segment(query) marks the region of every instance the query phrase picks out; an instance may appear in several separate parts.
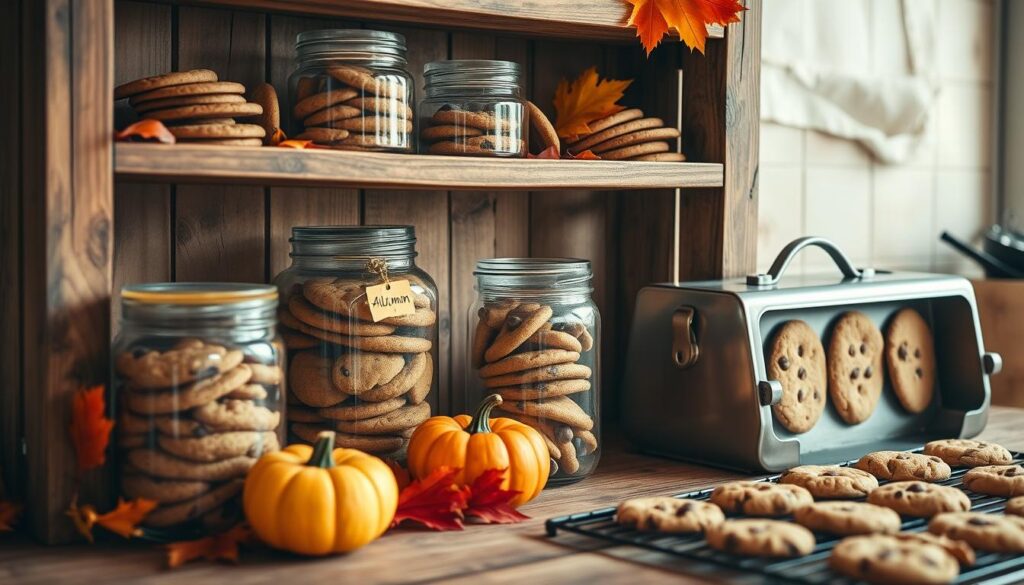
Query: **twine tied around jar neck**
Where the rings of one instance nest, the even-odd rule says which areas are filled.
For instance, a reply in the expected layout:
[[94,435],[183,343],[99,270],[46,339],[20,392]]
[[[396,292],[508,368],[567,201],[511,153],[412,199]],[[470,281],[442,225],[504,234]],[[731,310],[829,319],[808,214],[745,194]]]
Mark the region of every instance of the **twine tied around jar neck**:
[[367,271],[372,274],[378,275],[387,289],[390,290],[390,283],[388,275],[388,262],[383,258],[370,258],[366,265]]

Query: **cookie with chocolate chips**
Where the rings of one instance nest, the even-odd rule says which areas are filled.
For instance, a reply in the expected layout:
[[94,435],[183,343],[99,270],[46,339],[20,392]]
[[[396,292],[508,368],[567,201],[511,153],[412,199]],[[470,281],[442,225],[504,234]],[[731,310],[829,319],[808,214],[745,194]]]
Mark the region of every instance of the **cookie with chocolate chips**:
[[802,321],[794,320],[783,324],[772,341],[767,364],[769,378],[780,382],[783,388],[782,399],[773,408],[774,415],[785,428],[794,433],[802,433],[811,429],[818,421],[825,407],[827,383],[825,353],[818,336],[808,324]]
[[766,557],[795,557],[804,556],[814,551],[815,539],[812,533],[804,527],[789,522],[759,519],[728,520],[708,530],[706,537],[708,543],[712,548],[731,554]]
[[790,469],[783,473],[779,479],[780,483],[798,485],[806,489],[816,498],[830,499],[845,498],[860,498],[866,496],[869,492],[878,487],[878,483],[875,477],[863,470],[848,467],[830,466],[806,465]]
[[930,532],[966,542],[976,549],[993,552],[1016,553],[1024,553],[1024,518],[974,512],[962,512],[960,513],[947,513],[938,515],[931,520],[928,527]]
[[894,390],[902,406],[911,413],[923,412],[932,401],[936,379],[936,361],[932,333],[926,321],[915,309],[905,308],[898,312],[890,321],[886,334],[886,357],[889,376]]
[[1009,498],[1017,496],[1024,495],[1024,466],[1018,465],[993,465],[973,468],[966,473],[963,478],[963,485],[968,489],[975,492]]
[[830,401],[842,419],[849,424],[856,424],[868,419],[875,409],[881,395],[883,384],[882,359],[884,344],[881,332],[868,316],[860,312],[853,311],[843,314],[833,328],[828,353],[828,389]]
[[710,501],[728,513],[740,513],[752,516],[786,516],[798,508],[813,502],[811,494],[803,487],[787,484],[778,484],[761,481],[735,481],[718,486],[713,490]]
[[940,546],[924,542],[905,540],[886,535],[866,535],[846,537],[833,550],[828,561],[829,567],[839,573],[872,583],[911,584],[939,584],[953,582],[959,574],[959,566],[956,559]]
[[1005,448],[995,443],[966,439],[946,439],[928,442],[924,447],[924,454],[938,456],[950,466],[973,467],[1010,464],[1013,458],[1010,452]]
[[940,513],[968,511],[972,504],[965,493],[956,488],[917,481],[904,481],[886,484],[872,491],[868,496],[869,503],[890,508],[903,515],[918,517],[931,517]]
[[817,502],[797,509],[794,514],[795,520],[800,524],[814,531],[842,535],[849,535],[879,533],[897,533],[901,526],[901,519],[898,513],[889,508],[861,502],[833,502]]
[[671,533],[684,533],[703,532],[726,521],[723,512],[716,505],[696,500],[667,497],[647,497],[627,500],[619,505],[616,515],[616,520],[620,524],[634,527],[638,530]]
[[898,451],[879,451],[865,455],[855,464],[856,468],[868,472],[879,479],[897,481],[905,480],[942,481],[950,477],[951,469],[943,460],[936,456]]

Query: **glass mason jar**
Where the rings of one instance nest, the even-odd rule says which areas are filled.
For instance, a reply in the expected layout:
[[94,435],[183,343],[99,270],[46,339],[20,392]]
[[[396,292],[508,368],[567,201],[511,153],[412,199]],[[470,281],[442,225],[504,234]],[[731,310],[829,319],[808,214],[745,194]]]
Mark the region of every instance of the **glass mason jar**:
[[528,110],[521,88],[521,74],[519,65],[513,62],[489,60],[453,60],[430,62],[424,68],[426,98],[419,105],[420,153],[445,155],[515,157],[525,157],[528,150]]
[[592,473],[601,455],[598,406],[600,401],[600,316],[592,297],[590,261],[574,259],[497,258],[477,261],[476,271],[478,297],[469,314],[469,343],[468,404],[478,404],[487,394],[498,393],[504,398],[494,415],[513,418],[532,426],[543,434],[553,462],[549,485],[573,483]]
[[113,349],[120,493],[129,498],[147,498],[159,504],[141,523],[147,528],[175,532],[188,529],[215,530],[233,525],[242,519],[240,496],[246,473],[261,454],[278,450],[283,436],[281,423],[285,378],[283,370],[284,349],[276,334],[277,289],[269,285],[214,283],[161,283],[127,286],[122,291],[122,324]]
[[[428,400],[435,383],[434,357],[431,352],[437,339],[437,290],[432,278],[415,264],[415,232],[412,226],[320,226],[292,228],[292,264],[274,279],[282,297],[279,318],[289,357],[288,425],[290,442],[313,443],[321,430],[335,430],[337,447],[355,448],[374,455],[403,460],[412,431],[432,414]],[[377,285],[398,292],[407,281],[410,290],[406,295],[408,313],[374,320],[371,307]]]
[[414,152],[413,130],[414,82],[406,67],[406,43],[403,35],[390,32],[354,29],[308,31],[298,34],[296,41],[298,66],[289,79],[289,100],[282,110],[290,113],[289,137],[339,149],[402,152]]

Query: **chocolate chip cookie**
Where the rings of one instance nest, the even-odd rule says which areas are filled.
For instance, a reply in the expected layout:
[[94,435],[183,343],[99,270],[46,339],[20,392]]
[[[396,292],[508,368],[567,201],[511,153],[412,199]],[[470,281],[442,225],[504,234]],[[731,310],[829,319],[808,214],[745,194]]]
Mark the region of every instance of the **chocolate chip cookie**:
[[145,448],[132,450],[127,453],[127,462],[137,469],[152,476],[176,480],[196,480],[212,482],[228,480],[232,478],[244,476],[256,461],[253,457],[241,456],[210,463],[204,463],[187,460],[172,456],[156,449]]
[[593,419],[574,401],[566,396],[558,396],[540,401],[531,401],[523,400],[502,402],[499,406],[500,410],[526,416],[563,423],[572,427],[590,431],[594,425]]
[[550,398],[574,394],[590,390],[591,386],[589,381],[581,379],[573,380],[559,380],[529,384],[524,384],[516,386],[495,388],[494,391],[499,393],[505,400],[534,400]]
[[887,535],[866,535],[846,537],[833,550],[828,560],[829,567],[839,573],[872,583],[912,584],[916,585],[949,583],[955,580],[959,574],[959,566],[956,559],[939,546],[923,542],[903,540]]
[[401,355],[393,354],[366,352],[351,352],[340,356],[334,362],[331,369],[331,380],[335,388],[349,395],[358,395],[369,390],[374,387],[389,382],[402,371],[405,366],[405,360]]
[[814,531],[842,535],[850,535],[880,533],[897,533],[901,526],[901,519],[898,513],[888,508],[871,504],[858,502],[816,502],[796,509],[794,515],[796,522]]
[[553,313],[551,307],[543,306],[533,311],[522,311],[520,307],[510,312],[494,340],[485,352],[485,361],[490,362],[495,362],[508,355],[524,343],[533,335],[538,332],[541,328],[551,317]]
[[1024,553],[1024,518],[974,512],[941,513],[930,520],[928,528],[930,532],[966,542],[975,549],[993,552],[1016,553]]
[[709,529],[706,534],[708,545],[715,549],[732,554],[765,557],[795,557],[804,556],[811,553],[815,546],[815,539],[812,533],[804,527],[789,522],[758,519],[729,520]]
[[760,481],[735,481],[718,486],[713,490],[710,501],[728,513],[740,513],[752,516],[783,516],[791,514],[798,508],[812,503],[813,499],[810,493],[802,487],[789,484],[778,484]]
[[1007,514],[1019,516],[1024,516],[1024,496],[1018,496],[1007,501],[1004,512]]
[[889,376],[898,399],[902,406],[911,413],[920,413],[932,402],[936,380],[936,361],[932,333],[925,319],[915,309],[905,308],[898,312],[891,320],[886,332],[886,356]]
[[295,353],[289,367],[289,389],[303,404],[316,407],[323,407],[332,406],[348,399],[350,395],[340,390],[332,383],[333,371],[336,360],[322,355],[316,350],[306,350]]
[[955,558],[962,566],[970,566],[974,564],[976,560],[976,554],[972,547],[963,541],[950,538],[946,536],[934,534],[929,532],[900,532],[891,536],[903,541],[921,542],[938,546],[942,548]]
[[928,442],[924,447],[924,454],[937,456],[951,466],[966,467],[975,467],[993,465],[1006,465],[1011,463],[1013,458],[1010,452],[1000,445],[990,442],[967,439],[946,439]]
[[231,431],[192,438],[171,437],[161,435],[158,439],[159,446],[172,455],[192,461],[211,463],[238,457],[258,457],[264,453],[276,451],[280,448],[274,432]]
[[230,370],[241,364],[244,356],[240,350],[229,349],[221,345],[208,343],[195,339],[180,341],[174,348],[163,352],[140,349],[121,353],[116,360],[116,370],[136,388],[155,389],[187,384],[199,380],[212,377]]
[[242,364],[223,373],[171,390],[147,391],[135,391],[130,388],[124,398],[127,409],[140,414],[165,414],[184,411],[218,399],[222,397],[245,384],[251,376],[251,371],[247,365]]
[[347,433],[357,434],[376,435],[392,434],[414,428],[429,418],[430,414],[430,405],[425,403],[414,405],[407,405],[382,415],[362,420],[348,421],[339,421],[336,425],[337,430]]
[[143,498],[155,501],[161,504],[174,503],[194,498],[210,490],[210,483],[202,481],[179,481],[167,479],[153,478],[144,475],[128,474],[121,477],[121,491],[130,498]]
[[991,465],[972,468],[964,476],[962,482],[967,489],[979,493],[1004,497],[1011,497],[1024,495],[1024,466],[1018,465]]
[[856,468],[868,472],[879,479],[895,481],[908,480],[919,480],[933,482],[948,479],[951,473],[951,468],[937,456],[895,451],[878,451],[864,456],[855,464]]
[[770,348],[767,367],[769,378],[781,382],[783,389],[783,394],[780,402],[772,407],[775,416],[784,427],[795,434],[808,431],[816,424],[824,410],[827,386],[825,353],[817,334],[808,324],[802,321],[794,320],[783,324],[773,338]]
[[890,508],[903,515],[918,517],[929,517],[946,512],[961,512],[969,510],[971,506],[970,500],[961,490],[951,487],[927,483],[920,481],[902,481],[887,484],[873,490],[868,496],[869,503]]
[[868,419],[875,409],[881,394],[883,385],[883,372],[882,367],[884,344],[881,332],[868,316],[860,312],[853,311],[842,315],[833,328],[828,353],[828,386],[831,403],[844,421],[850,424],[856,424]]
[[390,400],[406,393],[420,380],[427,366],[428,361],[432,363],[432,357],[427,353],[419,353],[410,357],[408,363],[403,362],[403,366],[399,373],[386,383],[379,385],[358,394],[360,399],[370,401],[377,401]]
[[234,431],[271,431],[277,428],[280,421],[280,413],[275,412],[264,406],[257,405],[252,400],[227,399],[222,401],[214,401],[193,409],[192,416],[196,422],[201,423],[209,429],[217,432]]
[[582,380],[589,379],[592,374],[591,368],[582,364],[570,363],[564,363],[498,376],[483,379],[484,386],[488,388],[495,388],[528,384],[533,384],[558,380]]
[[478,372],[481,377],[487,378],[559,364],[566,364],[578,361],[581,353],[555,349],[548,350],[529,351],[511,355],[482,367]]
[[790,469],[783,473],[779,479],[779,483],[798,485],[806,489],[816,498],[832,499],[839,498],[860,498],[865,496],[872,490],[878,487],[878,483],[875,477],[865,471],[849,467],[805,465]]
[[701,501],[668,497],[646,497],[627,500],[619,505],[616,515],[616,520],[620,524],[634,527],[638,530],[671,533],[685,533],[702,532],[725,521],[725,517],[721,510],[713,504]]

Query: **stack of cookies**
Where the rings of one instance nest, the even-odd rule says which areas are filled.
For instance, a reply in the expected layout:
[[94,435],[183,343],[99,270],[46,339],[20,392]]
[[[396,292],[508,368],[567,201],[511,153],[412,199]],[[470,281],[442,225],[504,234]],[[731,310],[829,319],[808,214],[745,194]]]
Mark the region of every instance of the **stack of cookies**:
[[289,430],[293,440],[312,444],[321,430],[335,430],[337,446],[358,449],[379,456],[403,458],[412,432],[431,415],[430,405],[425,401],[433,385],[434,365],[431,350],[436,315],[429,297],[414,285],[416,313],[373,322],[365,295],[365,284],[338,278],[315,278],[293,287],[279,317],[283,337],[290,352],[288,412]]
[[472,343],[472,364],[481,378],[487,393],[498,392],[505,401],[498,407],[505,411],[503,415],[528,424],[543,433],[551,456],[562,476],[570,476],[588,468],[580,460],[595,453],[598,447],[592,416],[596,406],[591,384],[592,368],[580,362],[582,356],[593,350],[594,339],[587,325],[570,314],[555,317],[551,306],[535,303],[506,300],[485,305],[479,311]]
[[423,119],[420,134],[422,149],[430,154],[445,155],[489,156],[526,156],[525,132],[522,113],[517,117],[507,115],[501,116],[492,108],[471,110],[462,108],[458,105],[444,104],[438,108],[428,117]]
[[227,81],[219,81],[216,72],[199,69],[189,71],[168,73],[136,80],[116,87],[113,94],[117,100],[127,98],[131,107],[140,119],[160,120],[180,142],[242,146],[261,146],[268,134],[267,129],[259,124],[238,124],[235,118],[250,118],[260,116],[261,123],[274,124],[270,116],[277,110],[275,93],[263,91],[259,93],[266,105],[248,101],[244,96],[246,89],[243,84]]
[[376,76],[370,69],[353,65],[339,65],[328,68],[326,76],[301,78],[297,84],[295,102],[292,112],[297,124],[304,128],[294,138],[345,150],[396,150],[407,151],[412,149],[413,109],[408,99],[411,93],[404,78],[391,75]]
[[118,445],[122,452],[121,491],[129,498],[147,498],[160,504],[142,523],[152,527],[174,527],[198,521],[210,529],[236,521],[241,510],[235,498],[240,492],[247,472],[261,454],[278,450],[279,402],[283,372],[272,355],[262,361],[239,350],[198,339],[184,339],[164,351],[137,346],[117,356],[115,365],[121,381]]
[[606,160],[619,160],[681,162],[686,160],[683,154],[675,152],[672,144],[668,141],[680,137],[678,129],[667,127],[660,118],[645,118],[642,110],[633,108],[621,111],[589,124],[591,132],[578,138],[565,147],[570,154],[577,155],[587,150]]

